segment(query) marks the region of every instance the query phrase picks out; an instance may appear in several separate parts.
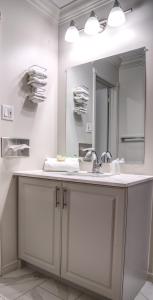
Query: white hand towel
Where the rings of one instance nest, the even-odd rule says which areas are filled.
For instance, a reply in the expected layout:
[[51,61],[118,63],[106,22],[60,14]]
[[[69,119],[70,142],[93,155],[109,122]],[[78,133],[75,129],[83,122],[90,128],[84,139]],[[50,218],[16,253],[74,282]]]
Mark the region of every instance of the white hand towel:
[[79,166],[79,159],[77,158],[69,158],[69,157],[64,160],[66,161],[59,161],[55,158],[47,158],[44,163],[44,171],[61,171],[70,172],[79,171],[80,167]]

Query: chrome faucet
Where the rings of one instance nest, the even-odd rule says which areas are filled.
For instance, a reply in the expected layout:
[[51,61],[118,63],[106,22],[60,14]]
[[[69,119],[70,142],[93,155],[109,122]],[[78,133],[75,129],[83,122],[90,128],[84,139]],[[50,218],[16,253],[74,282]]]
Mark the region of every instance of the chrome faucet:
[[87,151],[84,158],[82,159],[85,161],[91,162],[91,160],[93,164],[92,167],[92,172],[94,173],[98,173],[100,172],[100,168],[102,165],[102,163],[109,163],[111,160],[112,156],[110,152],[109,151],[105,152],[103,152],[101,156],[100,161],[99,160],[96,152],[94,148],[85,148],[87,149],[83,149],[83,151]]

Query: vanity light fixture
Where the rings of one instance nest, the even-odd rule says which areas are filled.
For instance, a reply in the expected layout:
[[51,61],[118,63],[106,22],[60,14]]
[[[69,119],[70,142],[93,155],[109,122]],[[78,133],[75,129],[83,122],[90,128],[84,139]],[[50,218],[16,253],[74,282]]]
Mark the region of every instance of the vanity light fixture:
[[110,12],[108,19],[108,22],[107,22],[109,26],[114,27],[118,27],[124,24],[126,20],[125,14],[120,5],[120,4],[118,0],[115,0],[114,5]]
[[108,19],[101,19],[100,21],[93,10],[90,15],[85,24],[85,28],[79,29],[76,26],[74,21],[71,21],[70,25],[66,32],[65,37],[65,41],[72,43],[78,41],[79,37],[79,33],[83,31],[87,34],[92,36],[95,35],[96,35],[104,31],[107,25],[111,26],[112,27],[118,27],[124,24],[126,20],[125,14],[131,12],[132,12],[132,8],[129,9],[125,11],[123,11],[118,0],[115,0],[114,3],[113,8],[112,8],[108,17]]
[[70,43],[75,43],[79,38],[79,31],[76,26],[74,21],[72,20],[70,23],[70,25],[66,32],[65,37],[65,41],[69,42]]
[[85,24],[84,32],[89,35],[95,35],[99,33],[100,31],[101,33],[101,28],[100,23],[94,11],[92,11],[89,18],[87,20]]

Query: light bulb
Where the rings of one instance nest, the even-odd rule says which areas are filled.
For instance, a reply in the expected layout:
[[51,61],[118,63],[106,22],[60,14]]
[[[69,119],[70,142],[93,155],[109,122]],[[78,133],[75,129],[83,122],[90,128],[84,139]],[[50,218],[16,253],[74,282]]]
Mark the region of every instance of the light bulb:
[[115,0],[114,6],[113,7],[109,15],[108,20],[108,25],[112,27],[118,27],[124,24],[126,20],[124,11],[122,9],[119,4],[118,0]]
[[95,11],[92,11],[89,18],[88,19],[85,24],[84,32],[89,35],[95,35],[101,31],[100,23],[99,22],[97,17],[94,12]]
[[74,21],[71,21],[70,25],[66,32],[65,37],[65,41],[69,42],[70,43],[76,43],[74,42],[78,41],[79,37],[79,31],[75,25]]

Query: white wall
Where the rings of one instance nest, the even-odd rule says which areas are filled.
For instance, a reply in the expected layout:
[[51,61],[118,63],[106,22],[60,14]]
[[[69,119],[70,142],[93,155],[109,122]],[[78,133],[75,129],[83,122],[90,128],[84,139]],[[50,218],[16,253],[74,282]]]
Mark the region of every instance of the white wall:
[[[17,256],[16,237],[16,226],[17,218],[15,186],[11,179],[11,173],[13,170],[30,169],[41,169],[45,156],[52,156],[56,155],[57,149],[57,95],[58,61],[58,26],[46,16],[41,13],[25,0],[0,0],[0,10],[2,14],[0,24],[0,104],[10,104],[14,105],[15,111],[15,118],[13,122],[4,121],[0,120],[0,137],[4,136],[13,137],[29,138],[31,147],[29,158],[7,159],[0,158],[0,225],[2,249],[2,265],[4,270],[10,264],[16,261]],[[26,71],[32,64],[37,64],[48,68],[48,79],[47,98],[46,102],[38,105],[39,106],[25,102],[25,93],[23,89],[23,78]]]
[[[120,29],[108,29],[102,34],[97,37],[91,38],[86,38],[82,36],[81,41],[75,45],[70,45],[64,41],[64,37],[66,29],[69,25],[69,22],[61,25],[59,33],[59,107],[58,114],[59,112],[58,133],[59,138],[58,141],[58,152],[65,153],[65,120],[66,82],[65,70],[70,67],[76,65],[101,58],[106,57],[138,48],[146,46],[148,50],[146,54],[146,112],[145,141],[145,162],[141,165],[125,165],[123,170],[126,172],[153,174],[153,136],[152,132],[153,124],[153,103],[152,99],[153,91],[153,86],[152,82],[153,74],[153,41],[152,37],[153,19],[153,0],[148,0],[144,1],[138,0],[122,0],[122,5],[124,9],[133,8],[133,12],[127,16],[127,23]],[[95,10],[99,17],[104,18],[108,15],[112,3],[109,4]],[[83,27],[88,15],[84,15],[77,18],[76,21],[79,27]],[[153,266],[153,253],[151,256],[151,263]]]
[[118,67],[116,66],[110,61],[106,59],[105,60],[101,59],[103,60],[98,60],[93,63],[93,64],[95,68],[96,74],[104,80],[105,80],[109,83],[113,85],[117,85],[115,84],[119,82],[119,74]]

